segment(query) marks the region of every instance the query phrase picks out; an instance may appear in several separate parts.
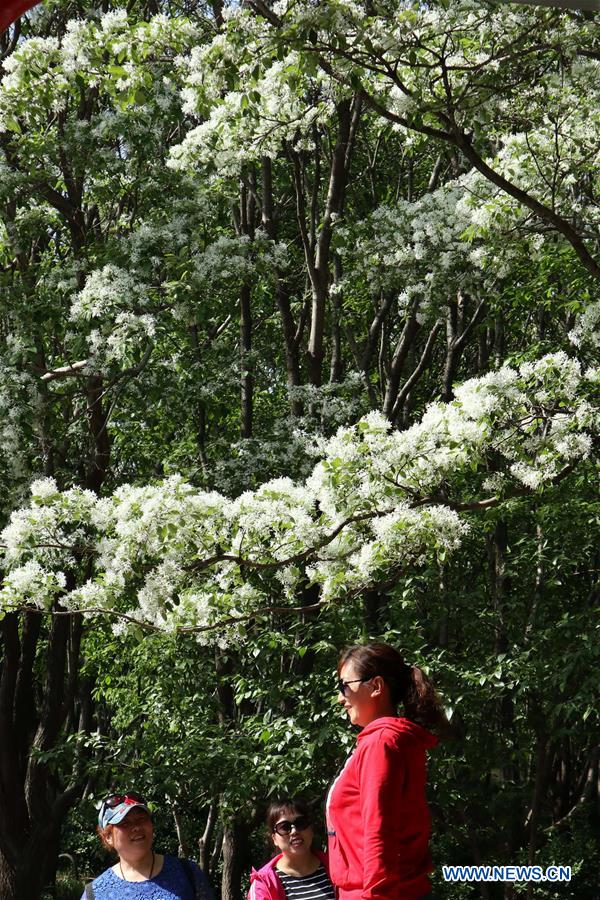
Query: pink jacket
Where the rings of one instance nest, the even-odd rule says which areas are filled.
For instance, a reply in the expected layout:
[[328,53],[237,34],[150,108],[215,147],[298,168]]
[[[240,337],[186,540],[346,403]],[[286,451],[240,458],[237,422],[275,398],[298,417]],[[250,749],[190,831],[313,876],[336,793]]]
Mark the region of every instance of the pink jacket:
[[[252,868],[250,876],[250,889],[248,895],[248,900],[286,900],[283,885],[276,872],[275,867],[278,861],[282,858],[282,854],[278,854],[262,867],[258,871]],[[313,853],[319,858],[329,877],[329,867],[327,854],[317,849],[313,849]]]

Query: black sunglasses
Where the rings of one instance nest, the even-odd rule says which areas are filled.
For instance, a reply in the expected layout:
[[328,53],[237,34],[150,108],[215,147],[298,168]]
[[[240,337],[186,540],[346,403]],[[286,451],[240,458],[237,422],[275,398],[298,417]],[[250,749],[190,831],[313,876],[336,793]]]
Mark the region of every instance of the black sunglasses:
[[273,828],[273,832],[278,834],[281,836],[290,834],[293,828],[297,831],[306,830],[310,825],[310,820],[305,816],[300,816],[291,821],[283,820],[275,824]]
[[349,684],[356,683],[364,683],[368,681],[372,680],[372,678],[360,678],[358,679],[354,679],[347,681],[340,679],[338,680],[337,685],[338,692],[342,694],[345,697],[347,694],[347,689]]
[[102,812],[106,809],[113,809],[123,803],[140,803],[147,806],[145,799],[138,793],[133,791],[128,791],[122,794],[111,794],[103,801],[102,808]]

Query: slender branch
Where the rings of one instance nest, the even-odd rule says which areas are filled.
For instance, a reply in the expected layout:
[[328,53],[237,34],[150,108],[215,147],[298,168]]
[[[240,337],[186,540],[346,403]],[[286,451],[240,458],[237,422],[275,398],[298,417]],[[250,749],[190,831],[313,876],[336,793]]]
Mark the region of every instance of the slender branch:
[[[600,279],[600,267],[585,245],[581,236],[567,220],[493,169],[476,151],[469,135],[455,122],[453,109],[454,101],[446,71],[443,67],[442,77],[445,81],[448,98],[449,115],[433,110],[439,120],[446,128],[437,128],[424,124],[417,125],[408,119],[389,110],[362,86],[357,95],[366,105],[386,120],[399,124],[408,129],[457,146],[471,163],[484,177],[532,211],[539,218],[550,225],[566,238],[571,245],[583,265],[596,279]],[[307,49],[316,52],[320,67],[333,79],[341,84],[348,85],[342,68],[338,70],[314,46]],[[283,21],[260,0],[251,0],[251,6],[261,15],[277,28],[281,28]]]
[[488,180],[528,208],[543,221],[549,224],[564,237],[571,245],[582,264],[594,278],[600,279],[600,266],[589,252],[580,235],[565,219],[500,174],[489,165],[485,161],[477,152],[468,136],[457,128],[455,135],[455,142],[468,160]]
[[[238,616],[228,616],[210,624],[199,626],[177,626],[172,632],[176,634],[189,634],[202,633],[216,630],[273,614],[306,614],[345,600],[352,599],[365,591],[370,586],[362,585],[344,595],[301,606],[285,606],[271,605],[258,608],[248,613]],[[148,631],[155,633],[167,633],[166,629],[126,613],[99,607],[85,609],[85,615],[104,615],[120,619]],[[81,615],[81,611],[75,611],[56,609],[49,610],[36,608],[26,607],[28,612],[58,616],[72,616]],[[397,582],[397,576],[395,572],[393,576],[371,587],[375,589],[384,590]]]
[[218,553],[189,567],[191,571],[201,571],[220,562],[235,562],[242,568],[246,567],[258,570],[266,570],[277,569],[289,565],[303,562],[328,545],[349,525],[387,515],[394,510],[387,509],[367,512],[348,517],[341,522],[323,539],[311,547],[299,553],[282,560],[273,560],[266,562],[260,562],[256,560],[245,559],[238,554]]
[[80,376],[82,371],[88,363],[88,359],[82,360],[59,367],[49,371],[41,376],[41,381],[46,382],[71,376]]
[[436,337],[441,327],[441,321],[437,320],[434,324],[428,337],[419,362],[399,393],[398,394],[390,416],[392,422],[396,422],[403,404],[429,363],[432,355]]
[[544,833],[550,833],[560,828],[565,824],[592,799],[598,776],[598,765],[600,757],[600,747],[596,746],[588,755],[585,766],[586,778],[583,787],[578,798],[570,810],[557,821],[544,829]]

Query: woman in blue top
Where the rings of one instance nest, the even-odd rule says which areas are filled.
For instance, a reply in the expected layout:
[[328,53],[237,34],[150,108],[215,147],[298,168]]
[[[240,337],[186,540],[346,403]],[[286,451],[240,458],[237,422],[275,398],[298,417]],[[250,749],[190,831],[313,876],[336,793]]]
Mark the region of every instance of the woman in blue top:
[[144,799],[137,793],[129,791],[122,794],[111,794],[102,804],[99,815],[98,832],[104,846],[118,855],[118,861],[87,886],[80,900],[177,900],[214,900],[210,886],[203,873],[195,863],[155,852],[153,848],[153,825],[151,813]]

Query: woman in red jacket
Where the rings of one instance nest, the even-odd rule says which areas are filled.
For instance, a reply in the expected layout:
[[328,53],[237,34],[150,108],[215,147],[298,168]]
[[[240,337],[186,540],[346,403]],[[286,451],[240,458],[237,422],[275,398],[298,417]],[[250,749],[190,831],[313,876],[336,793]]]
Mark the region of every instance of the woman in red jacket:
[[[426,751],[434,746],[438,739],[429,729],[445,727],[446,719],[432,683],[419,668],[406,664],[400,654],[390,645],[374,643],[349,648],[343,653],[338,665],[339,683],[339,701],[344,707],[352,724],[361,728],[354,751],[332,785],[327,802],[330,874],[340,900],[419,900],[431,890],[427,873],[432,869],[429,851],[430,821],[426,798]],[[397,713],[401,704],[403,715]]]

